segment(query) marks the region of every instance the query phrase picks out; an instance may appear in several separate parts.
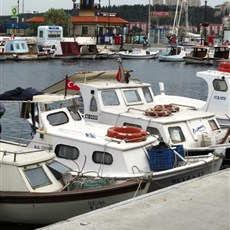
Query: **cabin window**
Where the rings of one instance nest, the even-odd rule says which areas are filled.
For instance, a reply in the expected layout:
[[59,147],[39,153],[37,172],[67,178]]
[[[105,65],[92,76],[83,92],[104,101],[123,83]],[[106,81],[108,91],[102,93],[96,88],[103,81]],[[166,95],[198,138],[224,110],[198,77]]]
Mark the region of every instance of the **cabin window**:
[[58,181],[59,180],[63,177],[61,176],[68,173],[72,170],[70,168],[66,166],[59,162],[55,161],[52,162],[48,164],[47,165],[47,166]]
[[125,122],[122,124],[125,126],[131,126],[135,127],[142,128],[141,126],[136,124]]
[[10,44],[10,51],[14,51],[14,49],[13,44]]
[[186,141],[185,140],[185,138],[183,133],[180,127],[178,126],[174,126],[176,127],[169,127],[168,129],[171,141],[174,143],[178,143]]
[[94,163],[100,164],[111,165],[113,162],[113,158],[111,154],[106,152],[96,151],[94,151],[93,154],[92,158]]
[[140,102],[141,100],[140,96],[137,90],[125,90],[123,91],[127,102],[130,103]]
[[98,110],[97,103],[97,102],[94,96],[93,96],[90,101],[90,111],[96,112]]
[[213,86],[216,91],[221,91],[226,92],[228,89],[227,85],[224,79],[215,79],[213,82]]
[[26,47],[25,44],[23,42],[21,45],[23,50],[24,49],[25,51]]
[[17,50],[20,50],[20,44],[18,43],[16,43],[15,46]]
[[147,87],[145,87],[141,90],[143,90],[143,92],[146,102],[151,103],[149,102],[153,102],[153,99],[149,88]]
[[70,111],[71,117],[74,119],[72,120],[78,121],[82,119],[80,114],[79,113],[72,110],[71,109],[70,107],[69,109],[69,113]]
[[82,26],[82,36],[87,35],[88,35],[88,27],[84,26]]
[[67,113],[62,112],[58,112],[58,113],[49,114],[47,117],[48,122],[49,120],[50,125],[55,126],[62,125],[66,123],[68,123],[69,120],[66,114]]
[[210,126],[213,131],[216,130],[218,130],[219,129],[217,124],[215,120],[210,120],[208,121]]
[[54,31],[48,31],[48,38],[52,38],[51,39],[55,38],[59,38],[60,36],[60,32]]
[[32,188],[34,189],[51,184],[51,182],[48,177],[47,175],[41,166],[36,168],[25,170],[24,172]]
[[153,127],[147,127],[147,132],[148,132],[152,135],[158,138],[162,138],[160,133],[158,129]]
[[61,158],[69,159],[74,160],[78,159],[79,155],[79,149],[73,146],[69,146],[61,144],[58,144],[55,148],[55,150],[54,151],[57,156]]
[[120,104],[116,93],[113,89],[112,91],[105,91],[101,92],[102,99],[103,103],[103,105],[108,106],[116,106]]
[[43,31],[39,31],[39,37],[42,38],[43,38]]

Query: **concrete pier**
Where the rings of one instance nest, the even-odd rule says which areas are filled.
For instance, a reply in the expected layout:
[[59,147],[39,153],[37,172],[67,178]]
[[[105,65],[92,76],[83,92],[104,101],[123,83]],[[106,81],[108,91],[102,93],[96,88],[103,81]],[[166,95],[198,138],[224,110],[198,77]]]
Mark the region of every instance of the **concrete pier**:
[[189,181],[135,198],[82,215],[51,225],[41,228],[43,230],[129,230],[211,230],[230,230],[230,168],[222,171]]

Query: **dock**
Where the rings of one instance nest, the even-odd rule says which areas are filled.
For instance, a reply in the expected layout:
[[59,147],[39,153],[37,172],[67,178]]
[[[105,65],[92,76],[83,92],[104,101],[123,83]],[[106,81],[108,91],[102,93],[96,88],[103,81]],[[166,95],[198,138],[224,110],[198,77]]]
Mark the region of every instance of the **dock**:
[[51,225],[38,229],[47,230],[119,230],[178,230],[230,230],[230,169],[226,169],[212,174],[185,182],[150,193],[94,211]]

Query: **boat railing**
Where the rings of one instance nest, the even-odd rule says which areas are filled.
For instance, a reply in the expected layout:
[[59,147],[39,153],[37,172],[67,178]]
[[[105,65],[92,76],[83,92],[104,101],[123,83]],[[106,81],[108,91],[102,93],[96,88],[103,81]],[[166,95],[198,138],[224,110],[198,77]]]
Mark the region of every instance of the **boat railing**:
[[[16,161],[16,159],[17,155],[24,154],[26,154],[34,152],[39,152],[46,151],[44,150],[51,152],[53,148],[52,145],[29,140],[27,139],[6,136],[4,135],[5,140],[4,138],[3,140],[1,135],[0,143],[3,143],[13,145],[20,148],[20,147],[24,147],[25,148],[22,152],[21,149],[20,149],[16,151],[0,150],[4,155],[13,154],[14,154],[14,161]],[[27,147],[29,143],[33,143],[34,145],[35,146],[40,146],[36,148],[36,147],[31,151],[31,147],[27,152]]]
[[141,112],[145,112],[145,109],[141,109],[133,108],[128,108],[127,112],[130,112],[130,110],[140,111]]

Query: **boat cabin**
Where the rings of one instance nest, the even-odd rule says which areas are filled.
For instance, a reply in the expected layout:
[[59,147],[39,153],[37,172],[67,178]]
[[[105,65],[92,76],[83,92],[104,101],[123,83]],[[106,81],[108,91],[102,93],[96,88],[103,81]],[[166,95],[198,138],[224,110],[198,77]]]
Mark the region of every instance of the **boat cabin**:
[[[210,112],[215,113],[219,123],[222,125],[220,126],[225,126],[230,127],[230,119],[229,121],[230,113],[230,75],[228,71],[230,70],[229,65],[230,67],[229,63],[224,63],[226,64],[224,64],[220,66],[224,66],[219,68],[220,71],[212,70],[205,71],[201,71],[197,72],[196,76],[201,78],[204,79],[208,86],[208,94],[206,102],[201,108],[201,110]],[[227,66],[226,68],[224,67]]]
[[[71,169],[63,165],[55,160],[55,154],[49,151],[47,147],[43,149],[32,149],[21,145],[15,144],[1,140],[0,144],[1,148],[0,154],[1,158],[0,164],[1,168],[1,175],[0,179],[1,187],[1,191],[14,192],[34,192],[38,193],[49,192],[54,192],[58,191],[63,188],[64,184],[62,183],[66,178],[66,180],[72,178],[70,173]],[[7,178],[13,178],[10,180]],[[69,173],[69,176],[66,175]]]
[[172,103],[171,112],[165,107],[170,106],[167,101],[167,97],[163,95],[159,96],[154,96],[150,84],[139,81],[135,79],[130,79],[128,83],[121,83],[115,80],[101,81],[89,81],[85,83],[79,83],[82,105],[82,112],[86,120],[94,122],[115,125],[129,125],[139,127],[147,131],[151,134],[157,137],[170,145],[179,144],[183,144],[187,151],[188,152],[196,152],[201,155],[203,150],[205,152],[210,151],[209,147],[221,142],[225,134],[225,132],[221,130],[213,114],[201,111],[196,111],[195,107],[178,106],[177,103],[181,105],[186,104],[186,101],[177,100],[177,96],[175,99],[175,104]]

